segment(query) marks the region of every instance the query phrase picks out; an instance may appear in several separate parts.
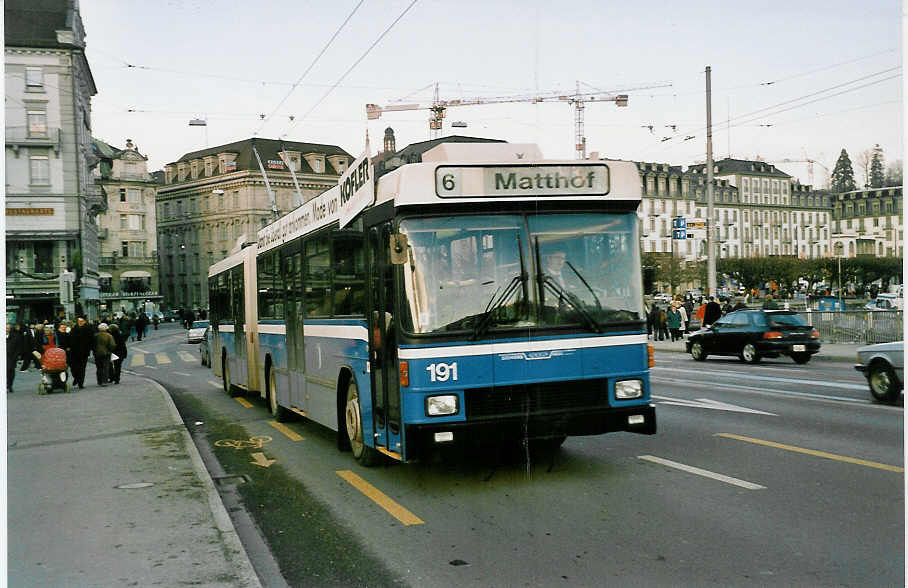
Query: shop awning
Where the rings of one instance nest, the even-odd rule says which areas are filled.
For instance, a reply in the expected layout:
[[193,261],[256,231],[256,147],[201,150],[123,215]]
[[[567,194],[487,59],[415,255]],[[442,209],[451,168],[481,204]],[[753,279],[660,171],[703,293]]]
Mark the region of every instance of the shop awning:
[[152,276],[149,272],[142,270],[131,270],[121,273],[120,276],[122,278],[148,278]]
[[112,278],[112,274],[105,272],[98,272],[99,276],[99,278],[108,278],[106,279]]

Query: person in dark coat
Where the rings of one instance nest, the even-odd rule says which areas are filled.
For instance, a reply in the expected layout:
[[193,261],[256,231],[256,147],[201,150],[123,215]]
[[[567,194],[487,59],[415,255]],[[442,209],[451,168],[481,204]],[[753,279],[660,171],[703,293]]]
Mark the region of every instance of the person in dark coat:
[[136,337],[138,341],[142,341],[144,335],[148,324],[148,319],[147,315],[143,312],[139,312],[137,317],[135,326],[136,332]]
[[12,394],[16,368],[16,364],[23,352],[23,337],[19,325],[6,324],[6,350],[7,372],[7,392]]
[[34,323],[29,323],[22,333],[21,356],[23,362],[20,371],[26,371],[33,361],[35,363],[36,369],[40,369],[38,360],[33,356],[32,352],[40,349],[39,343],[40,339],[37,329]]
[[77,317],[77,323],[71,330],[69,334],[68,341],[70,352],[70,365],[72,372],[74,385],[78,385],[80,389],[84,387],[85,372],[89,357],[94,348],[94,334],[91,327],[87,322],[84,316]]
[[68,344],[69,334],[67,330],[67,326],[65,322],[61,322],[58,326],[55,334],[56,340],[56,346],[63,349],[67,352],[67,357],[69,354],[69,346]]
[[115,384],[119,384],[121,375],[122,364],[127,356],[127,345],[128,333],[123,332],[116,324],[109,325],[109,332],[113,337],[116,345],[113,352],[118,358],[112,362],[112,371],[110,381]]
[[716,321],[721,318],[722,314],[721,306],[716,302],[714,297],[710,296],[704,312],[703,324],[706,326],[712,325]]
[[102,387],[106,385],[110,377],[110,356],[114,352],[116,345],[114,338],[108,331],[109,326],[105,323],[98,324],[98,331],[95,335],[94,340],[94,356],[96,367],[96,372],[98,385]]

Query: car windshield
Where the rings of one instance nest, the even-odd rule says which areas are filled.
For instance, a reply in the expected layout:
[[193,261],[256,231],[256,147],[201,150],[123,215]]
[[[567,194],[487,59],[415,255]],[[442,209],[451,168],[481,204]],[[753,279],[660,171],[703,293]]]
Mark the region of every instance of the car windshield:
[[642,315],[642,296],[636,216],[632,213],[584,213],[580,214],[501,215],[476,215],[439,218],[411,218],[400,221],[400,232],[408,235],[409,259],[404,265],[405,312],[402,321],[408,331],[416,333],[438,333],[467,330],[479,335],[487,329],[535,326],[584,326],[597,330],[604,324],[639,320]]
[[805,320],[800,315],[795,313],[789,314],[768,314],[770,327],[774,327],[778,326],[782,327],[787,326],[806,326],[807,324]]

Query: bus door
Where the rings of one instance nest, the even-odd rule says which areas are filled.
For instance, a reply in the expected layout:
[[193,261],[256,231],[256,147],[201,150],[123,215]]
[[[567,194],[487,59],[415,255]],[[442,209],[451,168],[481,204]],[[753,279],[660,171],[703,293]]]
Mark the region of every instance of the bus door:
[[386,223],[369,231],[369,263],[370,299],[369,303],[370,363],[372,383],[373,423],[376,430],[375,445],[396,453],[401,453],[401,403],[398,380],[396,326],[398,319],[394,316],[393,293],[393,266],[390,261],[390,247],[391,223]]
[[299,240],[282,253],[284,266],[283,274],[285,279],[286,297],[286,310],[285,314],[286,328],[286,358],[289,375],[290,406],[305,411],[305,391],[304,338],[305,294],[303,288],[303,266]]
[[237,383],[248,386],[248,371],[245,318],[246,310],[245,302],[244,265],[240,264],[230,270],[230,285],[232,292],[232,305],[234,328],[234,360],[230,366],[232,384]]

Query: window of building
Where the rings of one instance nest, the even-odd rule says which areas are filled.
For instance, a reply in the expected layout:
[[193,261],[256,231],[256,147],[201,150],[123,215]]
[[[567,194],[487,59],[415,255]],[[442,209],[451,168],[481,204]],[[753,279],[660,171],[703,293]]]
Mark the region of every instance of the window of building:
[[313,161],[313,168],[314,172],[319,173],[323,172],[322,171],[322,165],[320,160],[316,159],[314,160]]
[[131,203],[137,203],[141,202],[141,191],[136,188],[128,188],[127,191],[127,201]]
[[28,137],[47,137],[47,116],[46,111],[42,110],[29,109],[27,112],[27,117]]
[[[130,214],[128,217],[128,230],[144,230],[144,216],[140,215]],[[122,217],[121,220],[122,223]]]
[[118,227],[122,230],[126,230],[128,226],[128,215],[124,214],[120,214],[120,227]]
[[30,183],[33,185],[50,185],[49,162],[49,157],[45,155],[34,155],[29,157],[30,175]]
[[240,207],[240,197],[239,192],[240,191],[236,190],[233,193],[233,208],[235,209],[239,209]]
[[26,91],[33,91],[43,89],[43,73],[41,67],[25,67],[25,77]]

